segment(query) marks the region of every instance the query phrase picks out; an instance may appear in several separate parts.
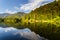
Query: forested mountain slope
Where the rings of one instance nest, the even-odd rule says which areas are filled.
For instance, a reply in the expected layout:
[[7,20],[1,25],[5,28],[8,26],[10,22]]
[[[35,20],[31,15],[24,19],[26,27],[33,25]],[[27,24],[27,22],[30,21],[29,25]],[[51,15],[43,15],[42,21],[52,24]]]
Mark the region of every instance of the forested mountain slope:
[[[28,26],[25,26],[26,24],[24,26],[29,28],[35,32],[41,35],[42,36],[43,36],[49,39],[50,40],[60,40],[59,36],[60,38],[60,1],[55,1],[53,2],[52,2],[48,4],[41,6],[28,14],[22,17],[23,22],[22,20],[23,24],[25,22],[27,22]],[[34,26],[33,27],[33,25],[34,25]]]
[[52,2],[46,5],[40,7],[31,12],[27,15],[26,14],[23,18],[22,16],[22,19],[25,18],[29,20],[33,20],[31,21],[35,20],[35,22],[46,22],[51,23],[56,25],[60,25],[60,23],[56,24],[60,19],[59,20],[60,16],[60,1],[56,2],[55,0],[54,2]]

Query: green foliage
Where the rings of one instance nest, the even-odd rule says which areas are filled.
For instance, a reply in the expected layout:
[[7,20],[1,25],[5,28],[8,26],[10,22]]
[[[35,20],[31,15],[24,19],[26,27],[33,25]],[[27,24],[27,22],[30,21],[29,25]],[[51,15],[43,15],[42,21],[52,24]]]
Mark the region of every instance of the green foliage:
[[58,2],[54,1],[54,2],[48,4],[40,7],[28,14],[22,17],[23,23],[25,22],[27,24],[23,24],[24,26],[29,28],[33,31],[41,35],[42,36],[43,36],[51,40],[60,40],[59,36],[60,38],[60,2]]
[[3,18],[0,18],[0,23],[5,21],[4,20]]
[[21,22],[21,17],[26,14],[22,12],[18,12],[18,13],[13,14],[5,17],[4,20],[4,22],[8,23],[11,22],[9,23],[13,23],[18,22],[16,23],[20,22]]

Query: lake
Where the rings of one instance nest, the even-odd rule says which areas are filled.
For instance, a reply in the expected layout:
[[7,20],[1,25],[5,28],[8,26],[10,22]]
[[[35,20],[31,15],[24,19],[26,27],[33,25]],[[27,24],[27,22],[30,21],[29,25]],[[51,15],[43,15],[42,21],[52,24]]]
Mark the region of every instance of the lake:
[[[27,39],[26,40],[29,40],[29,38],[33,35],[32,39],[34,39],[34,40],[36,39],[36,40],[40,40],[41,39],[41,37],[44,37],[44,38],[42,38],[43,39],[45,40],[45,38],[50,40],[60,40],[60,26],[54,25],[54,24],[51,24],[50,23],[49,24],[45,22],[45,23],[42,23],[42,22],[40,23],[40,22],[37,22],[37,23],[30,23],[28,22],[28,23],[0,23],[0,27],[2,27],[2,29],[0,28],[1,30],[0,31],[3,30],[3,32],[0,32],[2,36],[2,38],[6,36],[6,38],[9,37],[8,39],[10,38],[10,40],[12,40],[11,37],[15,36],[16,37],[16,40],[21,38],[11,34],[15,32],[16,33],[17,32],[19,36],[19,33],[21,33],[22,32],[22,35],[25,34],[23,37],[23,38],[25,38],[26,35],[25,30],[29,35],[26,36],[29,36],[29,37],[27,37]],[[41,36],[41,37],[37,37],[37,34],[40,36]],[[7,30],[8,29],[8,31],[4,32],[5,31],[5,29]],[[25,39],[21,39],[21,40],[25,40]],[[38,38],[35,38],[35,36]],[[6,36],[7,33],[8,35]],[[10,29],[12,29],[11,31]],[[33,31],[34,33],[32,33]],[[9,33],[11,33],[10,35]],[[34,36],[33,34],[35,34]],[[31,32],[31,35],[30,35]],[[6,32],[8,32],[6,33]],[[11,33],[11,32],[13,32]],[[3,34],[5,34],[3,35]],[[21,34],[20,35],[21,36]],[[15,40],[15,38],[14,39]],[[5,35],[5,36],[4,35]],[[12,35],[12,36],[11,36]],[[22,37],[21,37],[22,38]],[[6,40],[7,40],[7,39]]]
[[13,27],[14,26],[9,26],[3,23],[0,23],[0,40],[48,40],[44,38],[39,36],[39,35],[32,31],[28,28],[26,28],[20,29],[22,28],[18,29]]

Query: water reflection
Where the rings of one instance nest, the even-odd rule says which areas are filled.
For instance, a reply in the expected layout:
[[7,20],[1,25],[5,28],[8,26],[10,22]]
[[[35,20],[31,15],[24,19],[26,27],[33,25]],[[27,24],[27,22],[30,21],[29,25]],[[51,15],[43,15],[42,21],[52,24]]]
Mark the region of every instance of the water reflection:
[[[45,37],[46,38],[52,40],[60,40],[60,26],[55,25],[51,23],[49,23],[49,24],[45,22],[45,23],[40,22],[42,23],[39,22],[35,23],[37,22],[33,23],[7,23],[3,24],[7,26],[4,27],[14,27],[20,29],[29,28],[30,29],[41,36]],[[2,25],[2,27],[3,27],[3,26]]]
[[33,32],[31,32],[31,30],[27,28],[23,29],[17,29],[12,27],[8,28],[4,28],[0,27],[0,40],[47,40],[45,38],[41,37]]

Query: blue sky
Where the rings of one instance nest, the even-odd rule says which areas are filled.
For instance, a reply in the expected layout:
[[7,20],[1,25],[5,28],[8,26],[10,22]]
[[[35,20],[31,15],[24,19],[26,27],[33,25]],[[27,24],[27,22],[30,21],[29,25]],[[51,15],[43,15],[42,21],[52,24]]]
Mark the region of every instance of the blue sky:
[[39,7],[43,4],[44,4],[54,1],[52,0],[0,0],[0,13],[9,13],[22,12],[30,12],[30,11],[35,9]]

